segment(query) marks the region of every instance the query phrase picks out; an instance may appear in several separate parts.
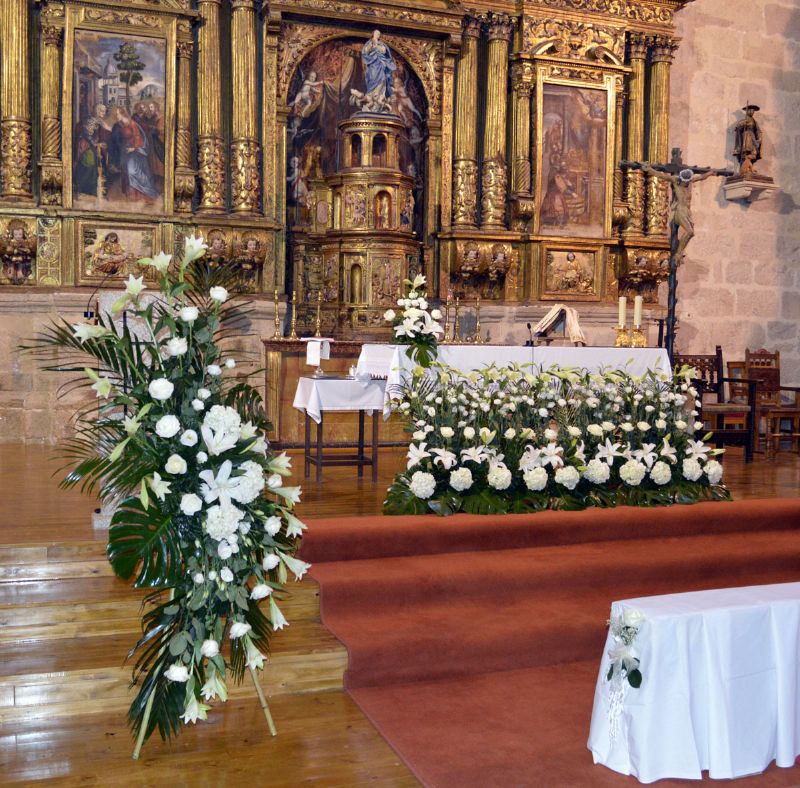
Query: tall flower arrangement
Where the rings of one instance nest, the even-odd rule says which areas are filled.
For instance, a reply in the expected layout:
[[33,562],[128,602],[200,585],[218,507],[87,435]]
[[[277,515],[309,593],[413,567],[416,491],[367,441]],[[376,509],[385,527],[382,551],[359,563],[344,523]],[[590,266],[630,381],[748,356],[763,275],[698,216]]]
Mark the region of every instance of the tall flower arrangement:
[[466,375],[437,363],[428,373],[419,369],[398,392],[393,406],[402,414],[412,435],[405,470],[396,476],[383,507],[387,514],[435,512],[444,515],[462,511],[485,514],[627,504],[650,505],[731,497],[721,484],[722,466],[713,456],[719,454],[695,435],[699,430],[697,392],[691,382],[693,370],[683,369],[673,378],[652,372],[640,377],[612,369],[599,375],[568,369],[538,370],[530,366],[490,367]]
[[384,319],[393,324],[393,334],[391,343],[410,346],[406,352],[409,358],[427,369],[437,356],[438,337],[444,333],[439,321],[442,317],[441,311],[435,308],[430,311],[425,289],[426,280],[423,275],[417,275],[413,281],[406,279],[404,284],[408,291],[406,296],[398,299],[397,305],[402,311],[398,314],[393,308],[384,312]]
[[201,262],[206,248],[201,238],[189,237],[180,262],[162,253],[139,264],[155,267],[160,285],[154,299],[146,297],[143,277],[130,277],[112,312],[127,311],[132,320],[122,323],[111,314],[100,315],[97,325],[54,323],[23,349],[46,361],[48,369],[78,373],[71,386],[92,388],[95,402],[76,413],[74,437],[65,444],[71,468],[61,486],[80,485],[116,507],[111,523],[107,553],[115,573],[138,588],[148,588],[140,638],[127,655],[134,660],[132,683],[138,689],[127,716],[138,741],[133,757],[156,728],[164,739],[178,733],[181,725],[206,719],[212,700],[226,701],[229,681],[239,682],[250,671],[272,731],[272,721],[254,672],[265,665],[271,633],[288,625],[278,603],[289,574],[300,580],[309,566],[294,556],[304,527],[291,511],[300,498],[300,488],[283,485],[291,470],[288,456],[271,453],[265,435],[269,427],[259,393],[242,378],[226,377],[237,364],[233,354],[225,351],[229,338],[241,333],[248,310],[229,299],[224,272],[210,270]]

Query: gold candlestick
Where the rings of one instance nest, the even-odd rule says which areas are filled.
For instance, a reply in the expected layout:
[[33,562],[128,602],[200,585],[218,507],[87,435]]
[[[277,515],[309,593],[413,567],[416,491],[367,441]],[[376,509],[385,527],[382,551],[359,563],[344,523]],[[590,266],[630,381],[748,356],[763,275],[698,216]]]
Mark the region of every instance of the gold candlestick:
[[460,331],[460,300],[458,296],[456,296],[455,303],[455,307],[453,331],[452,342],[454,344],[461,344]]
[[630,334],[629,341],[629,346],[635,348],[642,348],[647,347],[647,340],[645,335],[639,326],[634,326]]
[[274,291],[274,308],[275,312],[274,317],[274,323],[275,329],[272,337],[272,341],[283,341],[284,338],[282,334],[281,322],[279,310],[280,303],[279,300],[279,294],[277,288]]
[[446,299],[445,308],[444,328],[443,343],[448,343],[451,341],[450,328],[450,304],[451,306],[450,296],[448,295]]
[[315,337],[321,337],[321,313],[322,293],[323,292],[319,291],[317,297],[316,317],[315,328]]
[[626,327],[617,325],[615,329],[617,335],[614,346],[617,347],[631,347],[631,340],[630,335]]
[[478,295],[476,305],[476,326],[474,340],[474,344],[484,344],[485,340],[483,339],[481,331],[480,313],[481,299]]
[[288,338],[290,340],[296,340],[299,338],[296,332],[297,306],[297,295],[296,290],[293,290],[292,297],[292,306],[291,327],[290,334]]

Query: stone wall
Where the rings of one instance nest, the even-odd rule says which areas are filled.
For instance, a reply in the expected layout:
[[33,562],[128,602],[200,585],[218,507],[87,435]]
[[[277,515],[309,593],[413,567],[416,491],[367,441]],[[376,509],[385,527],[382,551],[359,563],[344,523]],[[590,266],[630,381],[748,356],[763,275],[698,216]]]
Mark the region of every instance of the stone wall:
[[756,116],[764,129],[763,160],[755,166],[760,173],[772,176],[781,191],[756,203],[728,202],[723,196],[720,179],[710,179],[695,185],[692,206],[697,231],[679,275],[679,314],[681,325],[676,344],[683,352],[713,352],[714,346],[721,343],[726,360],[744,359],[744,348],[780,349],[783,383],[800,385],[800,119],[800,6],[796,0],[762,0],[732,3],[728,0],[696,0],[677,15],[680,44],[672,70],[671,95],[671,145],[683,148],[684,160],[696,165],[733,166],[733,126],[744,114],[740,109],[748,101],[763,108]]

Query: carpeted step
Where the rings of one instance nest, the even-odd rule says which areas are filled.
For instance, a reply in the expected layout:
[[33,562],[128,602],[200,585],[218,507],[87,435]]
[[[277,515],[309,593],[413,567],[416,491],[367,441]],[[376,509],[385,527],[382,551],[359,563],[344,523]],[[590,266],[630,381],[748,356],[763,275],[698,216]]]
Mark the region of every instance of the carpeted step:
[[548,511],[531,514],[495,516],[463,515],[441,518],[433,515],[421,516],[323,519],[314,521],[303,541],[302,557],[309,562],[347,561],[381,557],[506,549],[605,541],[689,536],[703,534],[788,530],[800,528],[800,499],[749,500],[726,503],[702,503],[689,506],[656,507],[649,509],[629,507],[576,511]]

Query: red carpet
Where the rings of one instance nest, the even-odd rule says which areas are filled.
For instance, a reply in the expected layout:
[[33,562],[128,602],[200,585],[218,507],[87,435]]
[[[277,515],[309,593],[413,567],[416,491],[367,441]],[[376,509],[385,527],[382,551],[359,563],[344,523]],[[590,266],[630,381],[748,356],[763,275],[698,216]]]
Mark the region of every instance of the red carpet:
[[[774,500],[703,504],[647,510],[635,508],[490,517],[361,518],[314,521],[303,544],[303,557],[314,564],[312,574],[320,584],[323,623],[346,645],[350,658],[345,682],[352,696],[424,784],[432,786],[582,786],[635,784],[635,780],[594,765],[586,747],[595,679],[605,638],[605,623],[613,599],[707,588],[800,580],[800,500]],[[737,781],[737,785],[800,785],[800,770],[772,767],[763,776]]]

